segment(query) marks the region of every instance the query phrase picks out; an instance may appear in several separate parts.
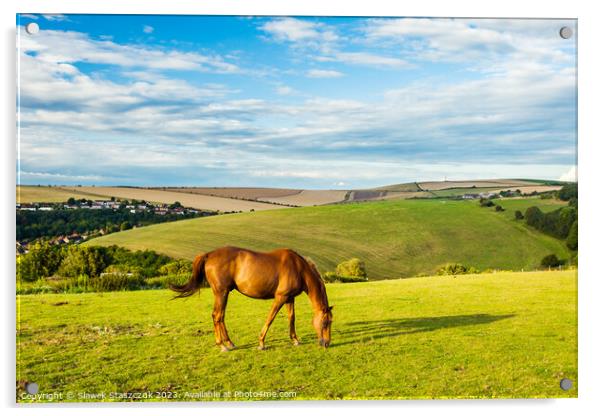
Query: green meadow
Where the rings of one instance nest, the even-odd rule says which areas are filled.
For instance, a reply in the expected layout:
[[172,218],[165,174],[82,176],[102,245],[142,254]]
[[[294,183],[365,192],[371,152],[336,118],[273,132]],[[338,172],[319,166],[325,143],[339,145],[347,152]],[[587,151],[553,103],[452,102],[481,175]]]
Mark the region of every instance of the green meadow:
[[555,200],[529,199],[495,201],[506,208],[505,213],[480,207],[477,201],[428,200],[403,200],[355,203],[224,215],[155,225],[112,234],[93,240],[86,244],[105,245],[119,245],[133,250],[150,249],[178,258],[192,259],[197,253],[208,251],[228,244],[263,251],[283,247],[292,248],[316,262],[322,272],[334,270],[337,264],[354,256],[364,261],[370,279],[409,277],[421,274],[434,274],[444,263],[457,262],[480,269],[529,270],[537,268],[544,256],[553,253],[564,260],[570,256],[564,242],[543,234],[514,219],[514,209],[524,209],[535,204],[545,210],[561,207]]
[[[41,393],[61,393],[63,401],[89,400],[134,400],[126,395],[152,392],[151,400],[196,400],[200,398],[225,400],[300,399],[519,398],[532,397],[577,397],[577,272],[567,271],[508,273],[430,277],[327,286],[330,303],[335,305],[331,348],[319,348],[310,323],[311,309],[305,294],[297,299],[297,329],[303,344],[295,348],[289,341],[286,315],[281,312],[269,331],[265,351],[257,351],[257,338],[272,302],[249,299],[233,291],[225,318],[231,337],[239,348],[223,354],[215,345],[211,320],[212,296],[209,289],[202,289],[199,295],[185,300],[170,300],[173,294],[163,290],[149,291],[17,296],[17,379],[21,387],[27,382],[37,382]],[[558,388],[561,378],[574,380],[574,387],[567,392]],[[45,401],[24,396],[21,388],[16,395],[20,402]]]

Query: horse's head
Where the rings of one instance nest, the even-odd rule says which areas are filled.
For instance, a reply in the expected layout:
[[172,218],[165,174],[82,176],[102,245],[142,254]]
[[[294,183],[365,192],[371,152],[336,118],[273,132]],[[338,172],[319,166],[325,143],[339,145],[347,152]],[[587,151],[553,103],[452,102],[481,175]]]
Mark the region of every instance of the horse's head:
[[323,310],[317,311],[314,315],[313,321],[313,325],[315,329],[318,336],[320,346],[329,347],[331,340],[331,336],[332,312],[333,306],[329,306]]

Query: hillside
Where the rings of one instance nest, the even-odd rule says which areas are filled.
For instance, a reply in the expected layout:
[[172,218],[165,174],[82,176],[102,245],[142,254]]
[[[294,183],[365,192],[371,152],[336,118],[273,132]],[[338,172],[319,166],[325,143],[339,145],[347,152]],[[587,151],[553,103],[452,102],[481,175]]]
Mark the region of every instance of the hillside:
[[[537,268],[543,256],[554,252],[561,258],[568,258],[568,252],[563,242],[538,232],[515,220],[506,212],[497,214],[494,210],[479,207],[477,201],[413,200],[395,200],[299,208],[225,215],[150,226],[112,234],[93,240],[87,244],[104,245],[116,244],[132,249],[151,249],[176,257],[192,259],[198,252],[211,250],[224,245],[233,245],[259,250],[268,250],[280,247],[289,247],[314,260],[322,272],[334,269],[339,262],[356,256],[365,261],[370,278],[377,279],[413,276],[422,273],[433,273],[445,262],[459,262],[482,269],[493,268],[518,270]],[[540,206],[545,210],[557,207],[557,201],[533,199],[522,204]]]

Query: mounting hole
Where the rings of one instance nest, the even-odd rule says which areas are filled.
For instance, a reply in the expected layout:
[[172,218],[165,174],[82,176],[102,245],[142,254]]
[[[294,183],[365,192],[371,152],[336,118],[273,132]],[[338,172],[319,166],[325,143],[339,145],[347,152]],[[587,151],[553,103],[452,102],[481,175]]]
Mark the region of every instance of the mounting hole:
[[560,382],[560,387],[561,389],[566,391],[570,390],[573,386],[573,384],[572,380],[565,378],[563,378]]
[[559,32],[560,37],[564,39],[568,39],[572,37],[573,33],[573,31],[570,27],[566,26],[565,26],[561,28]]
[[39,387],[37,383],[33,382],[27,382],[25,386],[25,389],[28,394],[37,394],[39,390]]
[[25,26],[25,28],[26,32],[31,35],[34,35],[38,33],[39,31],[39,26],[37,23],[33,22],[29,23]]

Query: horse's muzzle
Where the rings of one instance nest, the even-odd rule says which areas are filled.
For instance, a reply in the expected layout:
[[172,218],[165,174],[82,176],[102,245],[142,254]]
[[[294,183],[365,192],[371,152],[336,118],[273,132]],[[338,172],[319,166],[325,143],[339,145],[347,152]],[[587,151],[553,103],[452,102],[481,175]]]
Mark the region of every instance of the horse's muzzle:
[[330,341],[327,341],[322,338],[319,341],[319,345],[325,347],[323,348],[327,348],[330,344]]

